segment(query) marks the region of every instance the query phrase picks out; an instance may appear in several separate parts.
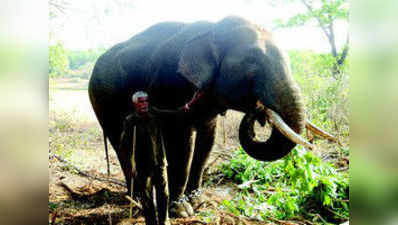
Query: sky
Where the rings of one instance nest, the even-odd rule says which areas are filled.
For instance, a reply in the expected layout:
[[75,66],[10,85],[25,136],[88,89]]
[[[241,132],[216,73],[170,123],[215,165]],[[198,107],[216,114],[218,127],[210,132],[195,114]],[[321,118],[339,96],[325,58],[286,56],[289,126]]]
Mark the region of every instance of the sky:
[[[84,49],[102,47],[106,48],[125,40],[142,31],[155,23],[169,21],[192,22],[202,20],[216,22],[229,15],[242,16],[250,21],[273,31],[276,40],[283,49],[307,49],[319,52],[329,52],[330,48],[326,38],[320,29],[315,26],[273,30],[273,20],[280,18],[287,18],[299,12],[304,12],[305,8],[299,4],[282,5],[275,7],[265,3],[265,0],[209,0],[193,1],[169,0],[165,1],[157,0],[88,0],[84,1],[76,0],[69,0],[66,13],[59,16],[56,20],[56,39],[61,40],[68,49]],[[347,23],[340,23],[335,26],[337,37],[337,46],[344,45],[348,27]]]

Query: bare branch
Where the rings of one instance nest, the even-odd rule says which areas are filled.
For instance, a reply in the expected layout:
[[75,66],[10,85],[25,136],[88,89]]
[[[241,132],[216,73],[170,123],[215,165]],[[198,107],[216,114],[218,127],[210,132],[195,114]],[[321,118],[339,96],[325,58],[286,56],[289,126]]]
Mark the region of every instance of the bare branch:
[[69,3],[65,2],[67,1],[59,0],[49,0],[49,4],[50,12],[53,12],[55,14],[60,13],[65,14],[65,13],[68,8]]
[[[333,20],[331,20],[331,23],[329,25],[329,32],[330,36],[329,37],[329,41],[331,45],[332,54],[337,60],[337,52],[336,48],[335,37],[333,25]],[[331,18],[331,16],[329,12],[328,16],[330,20]]]
[[346,44],[345,45],[342,53],[340,57],[337,62],[338,65],[342,65],[344,62],[346,57],[347,57],[349,49],[349,34],[347,34]]
[[322,29],[325,34],[330,41],[330,35],[331,35],[329,31],[327,29],[323,24],[319,17],[315,16],[314,13],[313,7],[307,2],[305,1],[307,0],[301,0],[301,1],[312,14],[313,16],[314,14],[314,18],[318,21],[319,25]]

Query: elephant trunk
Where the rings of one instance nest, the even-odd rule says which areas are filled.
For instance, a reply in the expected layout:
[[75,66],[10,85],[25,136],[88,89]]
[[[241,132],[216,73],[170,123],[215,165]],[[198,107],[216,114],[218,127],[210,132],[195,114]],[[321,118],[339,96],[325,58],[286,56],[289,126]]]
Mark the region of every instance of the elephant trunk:
[[[305,124],[305,117],[303,104],[299,89],[294,83],[288,90],[285,89],[283,94],[279,93],[281,97],[278,102],[278,104],[263,104],[270,102],[260,96],[257,105],[257,111],[260,111],[264,113],[247,113],[242,120],[239,129],[239,137],[241,145],[247,154],[256,159],[263,161],[271,161],[279,159],[283,157],[291,151],[298,143],[308,148],[312,148],[312,145],[301,138],[299,134],[303,131]],[[254,140],[255,136],[254,130],[253,128],[255,120],[262,120],[265,118],[259,118],[259,115],[263,116],[275,126],[269,138],[264,142]]]

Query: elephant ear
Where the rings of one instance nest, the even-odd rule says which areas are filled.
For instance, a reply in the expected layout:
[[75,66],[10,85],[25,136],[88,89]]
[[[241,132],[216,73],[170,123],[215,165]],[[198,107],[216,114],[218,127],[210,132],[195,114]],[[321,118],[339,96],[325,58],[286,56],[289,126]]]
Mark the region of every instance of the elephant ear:
[[217,70],[219,63],[219,59],[216,47],[214,43],[214,32],[209,32],[199,36],[187,42],[182,51],[180,57],[178,68],[178,72],[198,89],[206,89],[213,80]]

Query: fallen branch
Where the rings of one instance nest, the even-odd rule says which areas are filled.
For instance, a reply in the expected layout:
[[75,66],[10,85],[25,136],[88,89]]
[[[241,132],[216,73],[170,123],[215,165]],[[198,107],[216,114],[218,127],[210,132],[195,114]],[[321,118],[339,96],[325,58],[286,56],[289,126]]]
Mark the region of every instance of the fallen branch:
[[315,217],[317,217],[325,224],[327,224],[327,221],[325,219],[324,220],[320,214],[315,214],[314,213]]
[[217,209],[217,207],[215,203],[217,203],[221,204],[221,202],[214,200],[205,200],[207,201],[202,201],[199,205],[194,208],[194,211],[198,211],[200,208],[206,204],[208,204],[215,209]]
[[188,219],[190,218],[177,218],[172,222],[179,224],[209,224],[207,223],[202,221],[196,218]]
[[267,218],[268,219],[273,222],[275,222],[279,224],[284,224],[287,222],[285,221],[276,219],[276,218],[270,216],[266,216]]
[[305,225],[313,225],[316,224],[312,222],[308,220],[307,220],[303,217],[302,216],[299,216],[291,218],[294,222]]
[[242,189],[249,188],[251,185],[252,184],[258,181],[259,180],[250,180],[236,186],[240,189]]
[[242,224],[247,225],[247,223],[246,219],[241,216],[237,216],[232,213],[227,212],[223,211],[219,211],[218,213],[227,215],[228,216],[232,218],[235,218],[239,223],[237,224],[244,223]]
[[336,169],[337,172],[340,172],[345,171],[349,169],[348,165],[347,167],[344,167]]
[[141,210],[143,210],[143,208],[141,204],[137,202],[129,196],[127,195],[125,195],[125,198],[130,201],[130,202]]
[[341,218],[348,220],[350,218],[348,217],[347,217],[338,213],[335,211],[328,208],[326,208],[326,210]]

